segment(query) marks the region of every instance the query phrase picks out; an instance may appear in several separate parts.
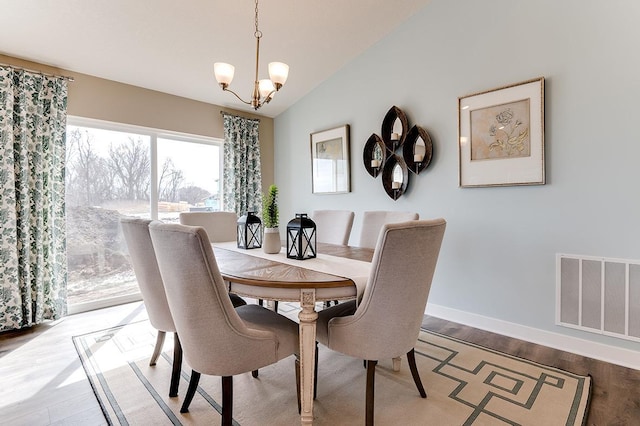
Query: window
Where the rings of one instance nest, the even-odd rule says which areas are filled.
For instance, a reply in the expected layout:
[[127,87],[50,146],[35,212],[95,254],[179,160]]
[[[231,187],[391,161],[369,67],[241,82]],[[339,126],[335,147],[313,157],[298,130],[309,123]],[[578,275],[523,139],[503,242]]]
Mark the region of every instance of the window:
[[126,245],[119,227],[119,220],[123,215],[177,222],[181,211],[215,211],[221,209],[220,201],[221,140],[171,133],[136,127],[69,117],[67,129],[66,200],[67,220],[68,298],[71,313],[139,299],[140,295],[134,273],[130,265]]
[[163,221],[178,222],[178,215],[180,211],[221,211],[221,198],[220,161],[222,156],[220,150],[221,146],[208,143],[187,142],[176,139],[157,138],[158,187],[158,218]]

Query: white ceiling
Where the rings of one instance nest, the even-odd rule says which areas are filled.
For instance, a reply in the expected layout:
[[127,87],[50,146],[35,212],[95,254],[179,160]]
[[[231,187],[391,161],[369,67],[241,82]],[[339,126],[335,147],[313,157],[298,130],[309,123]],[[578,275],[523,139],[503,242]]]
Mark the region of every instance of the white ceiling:
[[[254,1],[247,0],[4,0],[0,17],[0,53],[57,67],[232,108],[250,110],[229,93],[222,93],[213,76],[213,62],[231,62],[236,68],[235,77],[230,87],[247,100],[251,94],[255,70]],[[378,41],[426,4],[430,0],[263,0],[259,6],[260,30],[264,33],[261,41],[260,78],[267,78],[267,62],[283,61],[290,66],[289,79],[271,103],[260,109],[259,114],[273,117],[284,111],[359,54]]]

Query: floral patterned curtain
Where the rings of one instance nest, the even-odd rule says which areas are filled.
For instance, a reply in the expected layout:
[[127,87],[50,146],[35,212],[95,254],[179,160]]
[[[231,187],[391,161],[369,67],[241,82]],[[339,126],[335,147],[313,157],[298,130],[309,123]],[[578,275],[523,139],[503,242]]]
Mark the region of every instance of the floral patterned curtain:
[[67,272],[65,246],[66,242],[64,202],[65,138],[67,98],[67,82],[65,78],[48,76],[0,65],[0,297],[0,331],[26,327],[51,319],[57,319],[66,314],[66,284]]
[[249,211],[260,212],[262,201],[262,187],[260,153],[260,148],[258,134],[259,120],[224,114],[224,142],[223,201],[224,209],[228,211],[235,211],[238,215],[242,215]]

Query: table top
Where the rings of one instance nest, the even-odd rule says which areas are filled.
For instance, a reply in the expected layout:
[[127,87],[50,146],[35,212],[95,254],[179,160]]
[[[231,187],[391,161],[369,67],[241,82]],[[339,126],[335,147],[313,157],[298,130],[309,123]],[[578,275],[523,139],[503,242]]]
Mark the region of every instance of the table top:
[[[220,272],[225,280],[247,285],[275,288],[328,288],[343,287],[355,285],[351,279],[331,274],[314,271],[304,267],[305,260],[301,260],[299,266],[291,265],[217,247],[213,247]],[[373,258],[373,249],[317,243],[317,253],[323,254],[368,262]]]

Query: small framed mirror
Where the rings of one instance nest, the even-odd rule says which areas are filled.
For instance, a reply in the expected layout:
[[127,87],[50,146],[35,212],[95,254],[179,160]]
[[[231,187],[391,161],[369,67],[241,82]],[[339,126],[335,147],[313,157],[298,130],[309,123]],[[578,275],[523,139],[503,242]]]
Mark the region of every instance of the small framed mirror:
[[403,144],[408,132],[408,123],[407,118],[403,111],[394,105],[386,114],[382,124],[381,133],[385,145],[389,151],[394,152]]
[[431,139],[428,133],[423,128],[414,125],[409,132],[403,147],[403,158],[408,167],[413,173],[418,174],[430,164],[432,157],[433,148]]
[[365,144],[363,152],[363,160],[365,168],[370,175],[375,178],[381,173],[386,157],[386,151],[385,146],[381,138],[377,134],[372,134]]
[[392,155],[387,160],[384,166],[382,176],[383,186],[388,196],[396,201],[407,190],[409,178],[407,166],[402,157],[398,155]]

